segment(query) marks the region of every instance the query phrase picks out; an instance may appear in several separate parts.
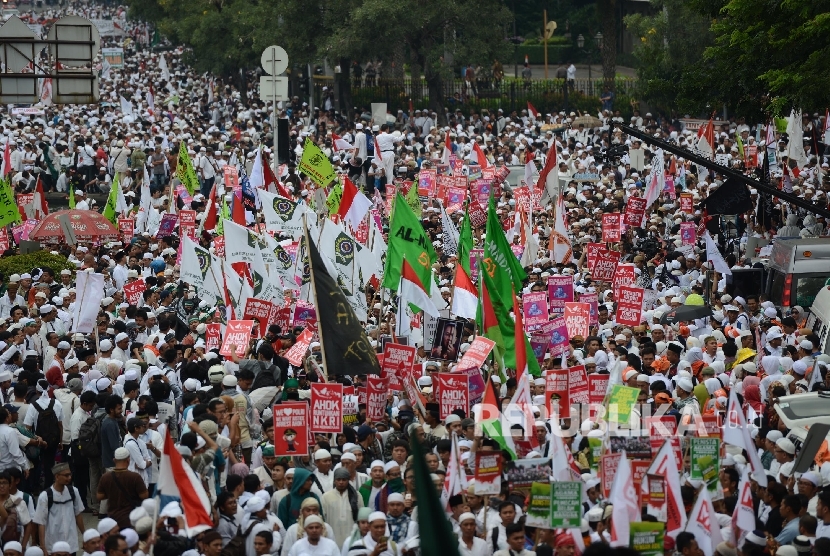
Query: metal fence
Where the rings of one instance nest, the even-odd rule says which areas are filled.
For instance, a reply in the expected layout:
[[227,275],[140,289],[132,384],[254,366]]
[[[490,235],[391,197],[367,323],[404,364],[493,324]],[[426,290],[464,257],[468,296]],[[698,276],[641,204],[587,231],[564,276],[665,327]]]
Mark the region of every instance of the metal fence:
[[[507,78],[500,81],[488,80],[477,80],[473,83],[460,79],[443,80],[442,85],[442,105],[452,109],[460,108],[463,112],[486,109],[493,111],[500,108],[506,111],[526,109],[528,101],[542,113],[569,109],[595,112],[600,106],[599,98],[605,90],[603,77],[593,78],[579,78],[569,83],[562,79],[535,80],[525,81],[521,79]],[[354,106],[363,106],[375,102],[385,102],[390,111],[428,108],[429,101],[429,88],[426,80],[407,78],[398,79],[390,78],[352,79],[351,92]],[[620,110],[628,106],[627,98],[634,94],[637,80],[632,78],[616,78],[615,83],[615,94]],[[319,106],[323,86],[333,86],[333,78],[315,77],[315,91]]]

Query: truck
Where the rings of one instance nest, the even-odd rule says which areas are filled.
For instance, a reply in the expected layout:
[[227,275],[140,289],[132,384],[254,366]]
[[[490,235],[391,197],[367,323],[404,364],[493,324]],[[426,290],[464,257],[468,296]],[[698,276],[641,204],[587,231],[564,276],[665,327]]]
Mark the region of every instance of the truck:
[[830,238],[807,238],[797,239],[774,240],[769,261],[765,291],[767,298],[778,307],[786,310],[797,305],[805,309],[811,306],[830,275]]

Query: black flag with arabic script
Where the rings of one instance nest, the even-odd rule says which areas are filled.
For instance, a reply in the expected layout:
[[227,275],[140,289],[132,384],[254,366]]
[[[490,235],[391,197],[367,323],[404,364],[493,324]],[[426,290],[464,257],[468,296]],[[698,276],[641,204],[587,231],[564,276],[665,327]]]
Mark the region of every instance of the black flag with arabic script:
[[700,203],[700,206],[705,208],[709,215],[739,215],[753,209],[753,203],[750,196],[750,192],[746,185],[736,179],[728,178],[716,190]]
[[312,239],[309,244],[310,270],[313,276],[314,294],[317,301],[317,321],[326,359],[325,369],[328,375],[353,375],[380,374],[381,369],[375,352],[371,345],[364,329],[340,287],[328,272],[316,245]]

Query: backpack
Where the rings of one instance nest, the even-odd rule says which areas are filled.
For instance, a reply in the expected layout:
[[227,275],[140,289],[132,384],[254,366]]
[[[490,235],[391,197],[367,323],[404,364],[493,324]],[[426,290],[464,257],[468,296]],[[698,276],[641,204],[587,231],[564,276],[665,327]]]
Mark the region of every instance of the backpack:
[[242,532],[241,529],[236,534],[220,552],[220,556],[246,556],[246,541],[254,526],[261,522],[257,521],[248,526],[246,531]]
[[90,458],[96,458],[101,456],[101,431],[102,421],[105,414],[89,418],[81,424],[77,441],[77,448],[83,457]]
[[44,440],[49,448],[55,448],[62,442],[60,423],[54,410],[55,400],[51,399],[47,408],[43,409],[37,402],[32,405],[36,409],[38,416],[36,430],[36,434]]
[[[75,500],[75,489],[71,484],[66,487],[69,490],[70,500],[67,500],[55,502],[53,496],[53,490],[51,486],[46,489],[47,499],[47,515],[55,503],[62,504],[71,503],[74,508]],[[74,509],[73,512],[74,515]]]

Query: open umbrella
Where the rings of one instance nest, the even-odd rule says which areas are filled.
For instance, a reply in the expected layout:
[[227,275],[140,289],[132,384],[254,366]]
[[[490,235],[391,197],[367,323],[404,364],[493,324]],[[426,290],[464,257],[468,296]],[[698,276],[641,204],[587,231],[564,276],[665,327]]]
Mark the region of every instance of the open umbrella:
[[60,220],[61,216],[66,216],[77,240],[83,241],[98,240],[117,240],[120,236],[115,226],[100,213],[90,210],[69,209],[52,213],[46,216],[29,234],[29,239],[45,243],[59,243],[66,240],[64,231]]
[[693,320],[712,316],[713,312],[710,306],[688,305],[683,305],[664,314],[660,320],[661,324],[674,324],[678,322]]
[[587,128],[591,128],[600,127],[604,125],[602,121],[594,116],[587,115],[583,115],[574,119],[571,126],[575,128],[582,124]]

